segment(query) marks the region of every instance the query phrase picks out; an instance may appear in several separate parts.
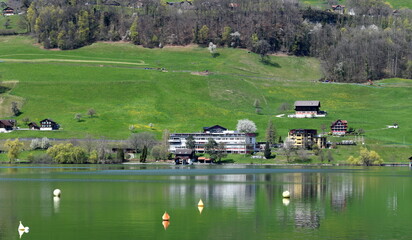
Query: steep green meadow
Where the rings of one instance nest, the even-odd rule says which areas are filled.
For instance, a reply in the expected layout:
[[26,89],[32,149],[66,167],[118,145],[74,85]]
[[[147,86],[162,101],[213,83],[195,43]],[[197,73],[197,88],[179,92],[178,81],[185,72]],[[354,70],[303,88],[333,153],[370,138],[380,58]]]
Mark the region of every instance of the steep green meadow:
[[[256,122],[259,133],[259,140],[263,140],[268,119],[273,119],[279,134],[284,138],[290,128],[314,128],[319,130],[322,124],[328,126],[336,119],[348,119],[350,127],[366,129],[366,141],[371,144],[402,145],[412,144],[411,107],[412,80],[389,79],[371,86],[352,84],[321,83],[317,80],[322,77],[319,62],[315,59],[284,56],[271,56],[271,64],[262,64],[259,56],[242,49],[218,49],[220,56],[213,59],[207,49],[195,46],[146,49],[126,43],[97,43],[77,50],[67,51],[44,50],[35,45],[33,40],[20,36],[0,37],[0,80],[12,89],[8,92],[1,94],[3,118],[8,118],[7,113],[11,100],[20,102],[22,113],[17,119],[23,128],[21,120],[26,117],[37,122],[45,118],[51,118],[61,124],[62,130],[54,132],[20,131],[0,135],[2,139],[17,137],[82,138],[89,134],[96,138],[125,139],[130,135],[129,125],[134,125],[137,131],[151,131],[160,136],[163,129],[168,129],[172,132],[187,132],[200,131],[202,127],[218,124],[231,129],[235,128],[237,120],[247,118]],[[293,104],[295,100],[321,100],[322,109],[329,113],[325,119],[300,119],[278,118],[274,115],[292,113],[292,111],[282,112],[277,109],[283,103]],[[261,115],[256,114],[253,104],[258,98],[263,108]],[[97,111],[97,117],[91,118],[85,114],[90,107]],[[386,125],[396,123],[400,125],[400,129],[387,129]],[[83,113],[82,121],[78,122],[73,118],[76,113]],[[197,74],[208,69],[209,75]],[[150,122],[155,125],[153,129],[149,127]]]

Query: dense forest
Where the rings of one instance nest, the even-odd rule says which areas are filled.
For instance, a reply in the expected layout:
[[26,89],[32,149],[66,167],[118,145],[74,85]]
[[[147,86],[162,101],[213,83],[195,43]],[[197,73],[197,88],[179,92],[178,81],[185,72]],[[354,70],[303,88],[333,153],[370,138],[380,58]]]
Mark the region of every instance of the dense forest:
[[32,2],[25,0],[23,5],[27,8],[23,23],[45,48],[73,49],[87,45],[97,41],[114,41],[125,40],[148,47],[161,47],[165,45],[184,45],[195,43],[206,46],[211,42],[218,46],[245,48],[260,54],[263,62],[268,53],[281,52],[298,56],[311,56],[320,58],[323,63],[325,80],[340,82],[359,82],[390,77],[412,78],[412,9],[393,9],[382,0],[348,0],[345,7],[351,10],[351,14],[341,14],[326,10],[313,9],[301,6],[297,0],[197,0],[190,2],[163,2],[159,0],[125,0],[121,1],[99,0],[36,0]]

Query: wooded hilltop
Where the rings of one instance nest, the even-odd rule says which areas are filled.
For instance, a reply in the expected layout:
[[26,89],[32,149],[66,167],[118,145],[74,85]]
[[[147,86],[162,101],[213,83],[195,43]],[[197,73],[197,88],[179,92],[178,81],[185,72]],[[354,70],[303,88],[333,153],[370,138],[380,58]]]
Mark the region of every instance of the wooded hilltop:
[[75,49],[99,41],[114,41],[125,40],[151,48],[169,45],[185,45],[194,43],[206,46],[211,42],[218,46],[224,46],[238,48],[246,48],[261,55],[263,62],[269,53],[281,52],[298,56],[312,56],[322,59],[325,80],[340,82],[361,82],[391,77],[412,78],[412,9],[394,9],[382,0],[348,0],[345,7],[351,10],[352,14],[342,14],[304,7],[294,0],[261,0],[257,1],[243,0],[198,0],[190,2],[181,2],[165,3],[159,0],[124,1],[80,0],[38,0],[30,2],[26,0],[22,4],[28,6],[23,23],[45,48]]

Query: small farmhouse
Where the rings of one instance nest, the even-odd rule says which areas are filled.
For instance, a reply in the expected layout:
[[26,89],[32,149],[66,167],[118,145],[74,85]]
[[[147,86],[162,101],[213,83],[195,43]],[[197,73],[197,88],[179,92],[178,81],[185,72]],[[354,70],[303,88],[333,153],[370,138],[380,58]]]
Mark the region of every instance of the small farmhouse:
[[0,132],[9,132],[13,130],[16,125],[16,121],[14,120],[0,120]]
[[326,146],[326,137],[324,137],[317,135],[317,130],[313,129],[293,129],[289,131],[287,141],[291,142],[293,146],[293,147],[298,148],[310,149],[314,144],[316,144],[321,148],[325,148]]
[[6,16],[10,16],[15,14],[14,9],[10,7],[7,7],[3,9],[3,15]]
[[303,118],[320,117],[324,117],[326,116],[326,112],[322,111],[320,111],[320,107],[321,107],[320,101],[296,101],[294,105],[295,113],[295,115],[288,115],[288,117]]
[[346,120],[336,120],[336,121],[332,123],[330,127],[331,129],[332,134],[335,135],[342,136],[346,134],[347,133],[348,125],[347,127],[348,123]]
[[28,126],[30,130],[40,130],[40,128],[35,122],[31,122],[27,124],[29,125]]
[[40,130],[58,130],[60,126],[54,121],[50,119],[45,119],[41,121],[40,122]]
[[179,163],[185,164],[189,163],[195,159],[194,151],[190,149],[177,149],[175,152],[175,163],[177,164],[181,164]]
[[345,6],[343,5],[332,5],[331,8],[332,11],[336,13],[343,14],[345,13]]

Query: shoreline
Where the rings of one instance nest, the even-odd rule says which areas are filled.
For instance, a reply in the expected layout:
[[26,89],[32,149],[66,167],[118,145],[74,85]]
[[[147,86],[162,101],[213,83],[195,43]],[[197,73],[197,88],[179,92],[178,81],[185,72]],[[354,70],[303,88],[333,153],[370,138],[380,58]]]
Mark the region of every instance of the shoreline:
[[120,163],[123,165],[162,165],[185,166],[220,166],[218,165],[225,166],[297,166],[320,167],[343,167],[341,166],[364,167],[409,167],[409,163],[385,163],[378,165],[372,165],[368,166],[364,165],[342,164],[308,164],[292,163],[288,164],[276,163],[264,163],[262,164],[258,163],[254,164],[248,163],[211,163],[213,164],[208,163],[204,164],[205,163],[196,163],[191,165],[187,164],[186,165],[178,164],[163,162],[151,162],[147,163],[133,162]]

